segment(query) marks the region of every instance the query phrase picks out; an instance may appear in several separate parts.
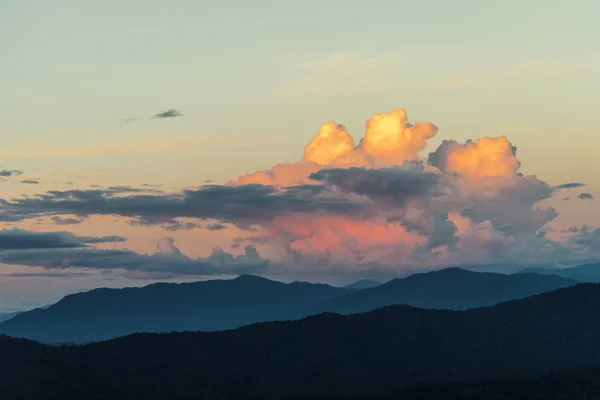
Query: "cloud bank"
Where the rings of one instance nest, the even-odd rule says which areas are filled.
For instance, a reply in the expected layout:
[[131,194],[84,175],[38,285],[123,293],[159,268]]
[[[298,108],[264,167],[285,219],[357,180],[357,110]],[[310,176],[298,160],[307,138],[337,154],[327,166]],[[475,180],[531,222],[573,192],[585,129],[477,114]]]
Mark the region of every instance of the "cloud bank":
[[[158,240],[155,254],[149,255],[136,253],[125,249],[115,249],[105,250],[86,246],[93,244],[125,240],[119,237],[74,237],[61,233],[43,234],[26,231],[12,232],[20,241],[6,239],[11,232],[0,231],[0,248],[10,250],[0,252],[0,263],[42,267],[53,271],[54,276],[62,276],[61,270],[72,268],[89,268],[106,271],[113,270],[123,270],[133,272],[160,273],[163,278],[179,275],[191,275],[200,276],[204,275],[243,274],[259,273],[268,265],[268,261],[262,259],[254,246],[245,246],[243,254],[237,256],[218,248],[213,249],[211,255],[205,258],[188,258],[174,244],[174,240],[169,237]],[[44,273],[40,274],[36,276],[52,276]]]
[[[286,268],[311,268],[315,271],[377,271],[398,272],[460,264],[511,263],[534,263],[579,258],[600,250],[594,244],[594,238],[580,236],[579,241],[558,242],[548,238],[548,224],[558,215],[555,209],[538,204],[562,190],[583,187],[582,182],[567,183],[553,187],[535,176],[521,174],[517,150],[507,137],[483,137],[461,143],[447,139],[426,156],[421,154],[430,139],[439,134],[438,126],[428,122],[409,123],[406,110],[398,109],[390,112],[374,114],[367,122],[363,137],[356,143],[345,127],[335,122],[325,123],[304,149],[302,159],[295,163],[279,164],[270,169],[244,175],[226,185],[210,184],[176,193],[138,191],[121,187],[98,190],[52,191],[35,196],[0,201],[0,220],[21,220],[44,216],[59,218],[68,215],[83,218],[90,215],[116,215],[130,219],[132,223],[162,226],[169,230],[204,228],[215,231],[230,226],[248,231],[248,235],[234,240],[234,246],[249,245],[241,260],[219,249],[206,260],[190,260],[179,254],[164,254],[167,250],[174,252],[172,243],[165,242],[155,256],[142,256],[125,253],[96,253],[87,251],[75,261],[86,266],[97,266],[96,256],[117,259],[129,268],[156,269],[154,257],[182,258],[176,269],[212,271],[216,261],[233,270],[241,263],[264,266],[254,246],[262,246],[275,255],[273,264]],[[192,218],[198,222],[181,221]]]

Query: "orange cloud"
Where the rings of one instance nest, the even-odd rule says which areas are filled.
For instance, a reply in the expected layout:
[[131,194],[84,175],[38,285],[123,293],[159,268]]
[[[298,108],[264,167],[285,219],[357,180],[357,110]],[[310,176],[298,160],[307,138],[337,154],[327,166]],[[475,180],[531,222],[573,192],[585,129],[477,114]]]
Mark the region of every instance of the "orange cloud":
[[400,165],[405,161],[415,160],[419,158],[418,153],[426,147],[426,141],[437,134],[438,128],[430,123],[419,123],[412,125],[408,123],[407,114],[404,109],[397,109],[388,113],[374,114],[371,119],[366,122],[366,132],[361,142],[357,147],[345,127],[334,122],[329,122],[321,126],[319,132],[305,147],[302,161],[290,164],[280,164],[269,170],[246,175],[237,179],[237,184],[257,183],[275,185],[289,185],[310,183],[308,176],[322,168],[334,166],[346,168],[356,166],[373,168],[383,166]]

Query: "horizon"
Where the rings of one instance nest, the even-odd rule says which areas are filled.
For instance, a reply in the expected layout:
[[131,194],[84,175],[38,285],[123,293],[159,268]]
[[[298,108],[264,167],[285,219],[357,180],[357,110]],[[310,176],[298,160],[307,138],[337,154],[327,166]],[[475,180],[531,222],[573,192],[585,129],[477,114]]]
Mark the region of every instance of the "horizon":
[[507,273],[534,264],[574,265],[578,260],[600,260],[600,184],[592,163],[599,146],[594,110],[600,99],[600,51],[591,38],[600,36],[600,29],[592,18],[600,3],[580,0],[574,5],[508,1],[499,6],[464,0],[456,4],[440,1],[380,1],[374,6],[357,1],[309,2],[312,6],[263,0],[252,8],[242,1],[213,2],[175,1],[167,10],[159,0],[108,1],[89,5],[74,0],[9,2],[0,20],[0,46],[9,56],[0,68],[0,135],[5,139],[0,158],[0,310],[21,310],[49,304],[69,294],[98,287],[142,286],[155,282],[188,282],[250,274],[280,281],[297,280],[341,285],[362,279],[387,280],[422,271],[458,266],[491,266]]

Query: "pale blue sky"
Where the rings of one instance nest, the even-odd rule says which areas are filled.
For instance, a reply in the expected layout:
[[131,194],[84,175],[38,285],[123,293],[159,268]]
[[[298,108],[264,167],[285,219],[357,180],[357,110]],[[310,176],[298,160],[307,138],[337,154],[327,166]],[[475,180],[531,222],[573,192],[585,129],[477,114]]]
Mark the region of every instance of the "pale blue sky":
[[[372,114],[403,106],[412,119],[432,121],[442,128],[437,140],[505,134],[519,147],[526,168],[552,168],[540,155],[563,152],[567,162],[575,163],[600,141],[593,131],[600,90],[600,29],[596,21],[600,8],[598,1],[336,1],[205,1],[111,0],[105,1],[53,0],[3,0],[0,18],[0,134],[3,139],[3,166],[14,168],[33,166],[57,173],[71,169],[74,161],[80,170],[127,170],[137,166],[156,172],[156,159],[172,175],[184,165],[197,164],[198,179],[213,176],[220,181],[280,161],[295,161],[320,124],[331,119],[347,125],[356,138],[362,135],[365,120]],[[45,156],[41,149],[85,146],[147,143],[161,143],[173,135],[198,142],[198,149],[177,154],[166,150],[154,155],[93,157],[73,161]],[[171,108],[180,109],[186,116],[172,120],[149,120],[150,115]],[[548,171],[559,179],[567,179],[578,171],[574,166],[571,171]],[[142,179],[132,171],[123,176],[131,181]],[[236,162],[223,166],[222,159],[231,154]],[[121,118],[142,118],[136,123],[124,124]],[[217,162],[221,165],[211,175],[205,172]]]

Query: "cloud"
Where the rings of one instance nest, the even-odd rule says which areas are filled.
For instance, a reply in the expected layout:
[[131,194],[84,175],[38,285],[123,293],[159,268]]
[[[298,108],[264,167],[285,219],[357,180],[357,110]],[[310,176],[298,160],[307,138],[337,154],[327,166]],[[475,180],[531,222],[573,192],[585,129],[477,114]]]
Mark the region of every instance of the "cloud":
[[[202,227],[202,225],[194,222],[184,222],[173,219],[164,222],[161,226],[163,229],[171,231],[184,230],[190,230],[200,228]],[[135,221],[134,224],[135,226]]]
[[600,251],[600,228],[596,228],[594,229],[584,225],[581,229],[579,234],[574,236],[570,238],[569,242],[576,245],[581,246],[589,250],[594,251]]
[[581,199],[593,200],[594,198],[594,196],[590,193],[582,193],[578,195],[578,198]]
[[152,117],[155,118],[173,118],[178,117],[183,115],[181,112],[175,109],[169,109],[169,110],[159,113],[156,114]]
[[68,278],[79,277],[92,276],[92,273],[80,272],[58,272],[49,271],[45,272],[18,272],[12,273],[0,274],[0,277],[23,278],[39,277],[62,278]]
[[439,187],[438,191],[443,190],[440,183],[441,174],[432,172],[425,172],[422,164],[413,164],[407,163],[401,166],[372,169],[360,167],[329,169],[323,169],[310,175],[310,179],[326,183],[344,191],[367,197],[377,201],[393,202],[401,205],[407,200],[414,197],[429,196]]
[[579,228],[575,226],[572,226],[566,229],[562,230],[561,229],[561,233],[577,233],[579,232]]
[[554,186],[553,187],[554,190],[568,189],[575,188],[580,188],[585,186],[585,184],[577,182],[573,182],[571,183],[567,183]]
[[53,223],[59,225],[71,225],[83,223],[82,222],[86,219],[82,218],[72,218],[66,217],[54,216],[50,218]]
[[158,241],[156,254],[150,255],[139,254],[128,250],[104,250],[92,248],[83,249],[79,248],[18,250],[0,252],[0,263],[35,266],[55,270],[62,270],[72,268],[89,268],[103,270],[120,270],[154,273],[177,274],[202,276],[200,275],[244,274],[261,272],[269,263],[262,259],[255,248],[247,245],[242,255],[234,255],[219,248],[213,249],[211,255],[205,258],[189,258],[184,255],[174,246],[172,238],[165,238]]
[[[560,189],[579,188],[583,184],[572,182],[553,187],[536,176],[522,174],[516,146],[506,137],[482,137],[462,143],[446,139],[426,157],[422,153],[429,140],[439,133],[438,126],[428,122],[409,122],[405,109],[397,109],[390,112],[376,113],[367,121],[363,137],[356,142],[344,126],[335,122],[326,122],[305,147],[302,158],[296,162],[280,164],[268,170],[246,174],[224,185],[211,184],[175,193],[155,192],[120,186],[91,190],[52,191],[36,195],[0,201],[0,219],[15,221],[39,217],[116,215],[130,219],[132,224],[160,226],[170,231],[202,228],[215,231],[231,225],[247,231],[248,235],[234,240],[234,247],[245,245],[258,246],[271,254],[272,266],[310,269],[315,272],[364,270],[391,273],[461,264],[510,263],[515,264],[568,260],[593,255],[597,247],[552,240],[548,224],[559,215],[553,207],[543,207],[541,201],[557,194]],[[153,257],[181,257],[172,241],[164,240]],[[230,254],[218,252],[214,255],[231,261]],[[97,249],[83,249],[86,260]],[[583,237],[592,231],[582,231],[573,233]]]
[[30,179],[26,180],[21,181],[21,183],[26,184],[37,184],[41,183],[37,180]]
[[5,177],[9,177],[21,175],[23,174],[23,171],[19,170],[11,170],[3,169],[1,170],[0,171],[0,177],[5,178]]
[[209,224],[205,225],[205,229],[212,231],[221,230],[227,229],[227,226],[219,223],[211,223],[213,224]]
[[356,146],[346,130],[342,125],[331,122],[322,125],[317,135],[306,145],[302,161],[291,164],[280,164],[267,171],[260,171],[242,176],[233,184],[247,184],[254,183],[270,185],[290,185],[311,184],[310,175],[325,167],[333,168],[362,167],[370,168],[402,165],[406,161],[419,160],[418,153],[425,148],[428,140],[437,134],[438,128],[430,123],[408,123],[407,112],[403,109],[398,109],[385,113],[375,113],[366,123],[366,130],[364,136]]
[[125,239],[117,236],[97,237],[76,236],[68,232],[35,232],[15,228],[13,229],[0,230],[0,250],[46,249],[76,248],[85,247],[89,244],[105,243],[116,241],[124,241]]
[[117,215],[134,218],[140,224],[159,224],[180,217],[223,220],[242,226],[266,220],[272,219],[276,216],[291,213],[310,213],[318,211],[325,211],[335,213],[356,213],[365,207],[365,201],[338,196],[333,193],[326,195],[315,194],[301,187],[280,189],[265,185],[252,184],[237,186],[208,185],[194,190],[186,190],[181,193],[156,195],[152,194],[133,194],[126,196],[117,196],[114,191],[98,190],[84,190],[50,191],[34,197],[23,198],[0,202],[0,217],[25,219],[43,216],[70,214],[79,216],[96,215]]
[[85,244],[91,244],[110,243],[123,242],[127,241],[127,239],[123,237],[114,235],[109,235],[111,236],[94,237],[82,236],[78,236],[77,239],[81,242]]

